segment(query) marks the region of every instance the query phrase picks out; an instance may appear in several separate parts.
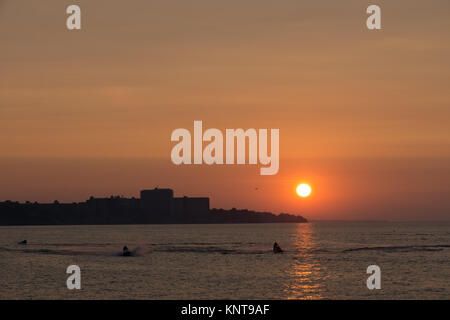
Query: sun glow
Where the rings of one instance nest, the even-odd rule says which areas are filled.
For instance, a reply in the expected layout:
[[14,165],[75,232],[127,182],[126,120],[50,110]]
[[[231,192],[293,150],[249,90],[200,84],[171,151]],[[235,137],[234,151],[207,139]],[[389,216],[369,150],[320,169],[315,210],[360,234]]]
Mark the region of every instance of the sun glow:
[[301,184],[299,185],[298,185],[296,190],[298,195],[301,197],[308,197],[311,193],[311,187],[307,184]]

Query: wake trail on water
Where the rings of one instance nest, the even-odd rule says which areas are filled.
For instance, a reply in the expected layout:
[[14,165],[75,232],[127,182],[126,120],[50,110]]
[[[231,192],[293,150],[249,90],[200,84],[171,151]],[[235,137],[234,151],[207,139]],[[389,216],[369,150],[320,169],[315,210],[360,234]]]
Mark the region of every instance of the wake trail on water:
[[[37,248],[14,248],[0,247],[0,251],[7,252],[17,253],[38,254],[62,255],[79,256],[123,256],[122,251],[109,249],[110,250],[101,249],[97,248],[89,250],[69,249],[59,249]],[[130,251],[132,257],[139,257],[147,254],[152,250],[150,250],[144,246],[138,246]]]
[[394,252],[401,251],[405,252],[424,251],[441,251],[446,248],[450,248],[450,244],[437,244],[435,245],[416,245],[394,246],[381,246],[367,247],[363,247],[351,248],[343,250],[343,252],[368,251],[381,251]]
[[[223,246],[210,243],[203,244],[199,243],[193,244],[146,244],[138,245],[129,251],[131,257],[141,257],[150,254],[164,253],[209,254],[238,255],[262,255],[273,254],[272,250],[265,247],[252,247],[248,243],[246,247],[233,245]],[[0,252],[12,252],[30,254],[48,254],[61,255],[84,256],[123,256],[123,251],[117,248],[117,244],[64,244],[59,244],[49,245],[57,248],[47,248],[42,245],[38,248],[34,245],[29,245],[25,247],[0,247]],[[432,252],[441,251],[450,248],[450,244],[432,244],[428,245],[403,245],[381,246],[369,246],[345,248],[304,248],[300,246],[293,248],[286,248],[283,253],[286,255],[297,255],[310,254],[317,255],[328,254],[351,253],[370,251],[397,252],[424,252],[428,251]]]

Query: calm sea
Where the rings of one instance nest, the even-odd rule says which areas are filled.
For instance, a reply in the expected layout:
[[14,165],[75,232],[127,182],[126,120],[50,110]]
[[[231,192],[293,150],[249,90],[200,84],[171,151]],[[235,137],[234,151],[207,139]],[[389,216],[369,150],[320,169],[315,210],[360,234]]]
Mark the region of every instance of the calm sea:
[[[73,226],[0,227],[0,299],[349,299],[450,299],[450,223],[369,223],[321,222],[302,224],[173,225]],[[81,268],[81,290],[68,290],[66,286],[66,267],[74,264]],[[374,264],[381,268],[381,290],[369,290],[366,285],[366,268]],[[273,254],[271,250],[274,240],[286,251],[282,254]],[[119,256],[125,244],[136,254],[131,257]],[[27,246],[18,245],[17,241],[28,239]]]

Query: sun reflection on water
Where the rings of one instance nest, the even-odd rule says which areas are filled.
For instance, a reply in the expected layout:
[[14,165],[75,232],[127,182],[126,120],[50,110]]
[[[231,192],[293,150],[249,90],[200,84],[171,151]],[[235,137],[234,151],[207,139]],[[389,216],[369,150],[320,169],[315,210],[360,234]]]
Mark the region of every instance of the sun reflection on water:
[[323,266],[322,267],[314,254],[315,250],[319,249],[314,236],[315,235],[314,226],[308,223],[298,225],[295,244],[296,244],[296,253],[291,268],[287,270],[288,276],[289,279],[285,285],[286,299],[321,299],[325,290],[325,285],[323,281],[326,277],[326,273]]

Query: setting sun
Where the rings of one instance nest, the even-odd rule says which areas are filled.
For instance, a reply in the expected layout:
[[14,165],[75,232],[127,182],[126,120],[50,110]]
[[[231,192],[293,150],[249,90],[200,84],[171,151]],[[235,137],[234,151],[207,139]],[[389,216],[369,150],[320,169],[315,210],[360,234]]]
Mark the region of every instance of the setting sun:
[[298,195],[301,197],[308,197],[310,195],[311,191],[311,187],[307,184],[302,184],[298,185],[296,190]]

